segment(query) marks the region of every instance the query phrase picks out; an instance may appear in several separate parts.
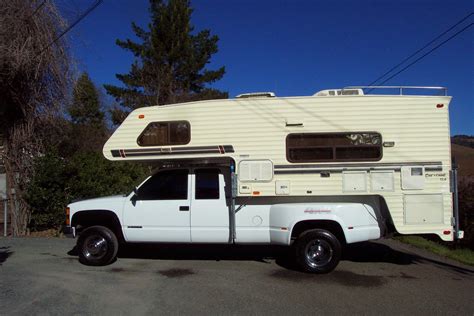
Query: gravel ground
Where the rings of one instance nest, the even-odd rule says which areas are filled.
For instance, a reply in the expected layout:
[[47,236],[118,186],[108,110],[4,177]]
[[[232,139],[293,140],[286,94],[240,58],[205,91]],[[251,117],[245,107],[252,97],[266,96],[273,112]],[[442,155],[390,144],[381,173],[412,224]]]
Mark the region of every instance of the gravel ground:
[[474,269],[392,240],[363,243],[351,246],[335,271],[327,275],[310,275],[297,272],[284,257],[286,250],[281,248],[213,246],[155,246],[137,245],[120,251],[118,261],[106,267],[90,267],[79,264],[73,250],[75,240],[59,238],[0,238],[0,315],[56,315],[69,314],[100,315],[180,314],[378,314],[441,314],[474,315]]

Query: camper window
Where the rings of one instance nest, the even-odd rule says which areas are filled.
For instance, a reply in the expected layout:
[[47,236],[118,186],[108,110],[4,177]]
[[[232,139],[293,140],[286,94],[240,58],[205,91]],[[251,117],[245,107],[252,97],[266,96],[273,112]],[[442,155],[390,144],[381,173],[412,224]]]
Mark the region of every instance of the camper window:
[[382,157],[382,143],[380,134],[372,132],[352,132],[348,133],[307,133],[289,134],[286,140],[287,160],[291,162],[323,162],[346,161],[369,161],[380,160]]
[[190,126],[189,122],[185,121],[172,121],[170,122],[153,122],[148,125],[140,135],[137,140],[138,145],[143,146],[159,146],[178,145],[182,145],[186,144],[190,142]]

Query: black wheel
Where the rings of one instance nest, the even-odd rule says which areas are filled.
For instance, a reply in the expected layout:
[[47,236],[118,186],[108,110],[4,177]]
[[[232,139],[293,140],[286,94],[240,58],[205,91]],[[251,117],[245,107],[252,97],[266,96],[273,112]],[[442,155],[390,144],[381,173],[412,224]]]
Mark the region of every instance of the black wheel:
[[321,229],[314,229],[302,233],[295,243],[296,259],[297,264],[303,271],[313,273],[327,273],[333,270],[339,262],[341,255],[341,245],[338,239],[329,231]]
[[79,254],[79,260],[82,264],[96,266],[106,265],[112,262],[116,257],[118,250],[118,241],[114,233],[109,228],[101,226],[93,226],[84,230],[80,235],[77,242],[77,247]]

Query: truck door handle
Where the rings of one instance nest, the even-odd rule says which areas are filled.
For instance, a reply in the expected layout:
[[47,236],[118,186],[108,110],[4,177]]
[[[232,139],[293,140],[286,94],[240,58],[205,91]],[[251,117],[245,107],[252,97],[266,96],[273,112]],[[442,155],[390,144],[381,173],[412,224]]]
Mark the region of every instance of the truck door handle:
[[179,209],[179,211],[189,211],[189,206],[180,206]]

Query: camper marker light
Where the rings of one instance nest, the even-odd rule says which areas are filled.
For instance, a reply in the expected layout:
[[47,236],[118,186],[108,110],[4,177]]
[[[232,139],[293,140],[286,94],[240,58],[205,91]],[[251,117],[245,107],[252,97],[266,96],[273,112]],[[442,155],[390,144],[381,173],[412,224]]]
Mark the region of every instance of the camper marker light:
[[253,190],[252,195],[260,195],[260,191],[254,191]]
[[450,230],[446,230],[442,232],[444,233],[442,234],[446,235],[450,235],[451,231]]
[[395,142],[391,141],[385,141],[387,142],[383,142],[383,147],[393,147],[395,146]]
[[444,106],[444,104],[437,104],[436,107],[439,108],[443,108]]
[[144,114],[140,114],[139,113],[138,118],[141,119],[145,118],[145,115]]

